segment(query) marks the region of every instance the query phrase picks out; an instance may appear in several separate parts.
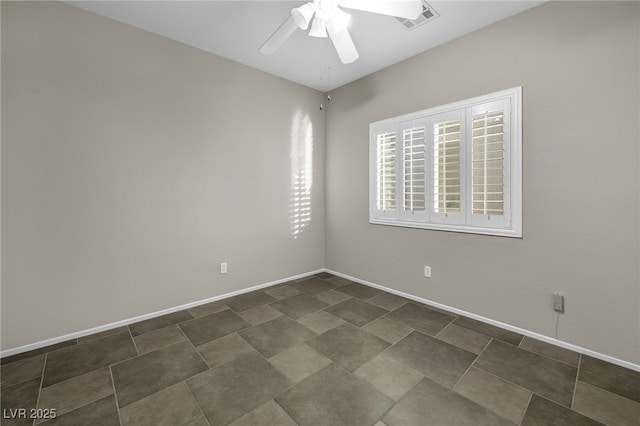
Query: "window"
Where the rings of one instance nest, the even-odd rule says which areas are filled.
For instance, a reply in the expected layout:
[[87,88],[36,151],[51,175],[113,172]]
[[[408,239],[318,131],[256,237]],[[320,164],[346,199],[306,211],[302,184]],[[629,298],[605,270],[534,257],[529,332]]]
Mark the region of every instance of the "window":
[[373,123],[370,126],[370,223],[514,237],[522,237],[521,156],[521,87],[499,92]]

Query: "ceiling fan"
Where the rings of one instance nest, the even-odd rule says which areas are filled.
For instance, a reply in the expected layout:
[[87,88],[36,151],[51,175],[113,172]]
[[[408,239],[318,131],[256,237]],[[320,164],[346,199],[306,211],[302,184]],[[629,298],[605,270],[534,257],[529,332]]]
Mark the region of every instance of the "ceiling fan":
[[415,20],[422,11],[422,0],[310,0],[291,10],[291,15],[267,40],[259,49],[262,54],[272,54],[298,29],[307,30],[311,24],[309,35],[313,37],[329,37],[333,44],[343,64],[355,62],[359,56],[348,30],[347,25],[350,19],[350,15],[344,12],[341,7]]

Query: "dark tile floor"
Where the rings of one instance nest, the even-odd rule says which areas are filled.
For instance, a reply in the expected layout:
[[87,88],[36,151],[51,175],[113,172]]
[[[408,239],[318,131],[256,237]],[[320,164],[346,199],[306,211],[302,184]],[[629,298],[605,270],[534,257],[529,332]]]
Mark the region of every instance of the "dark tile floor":
[[[585,356],[467,318],[435,309],[325,273],[302,280],[294,281],[49,347],[3,359],[1,371],[2,425],[222,425],[355,425],[580,425],[585,424],[638,425],[640,417],[640,373]],[[20,408],[40,416],[55,408],[56,419],[22,419]]]

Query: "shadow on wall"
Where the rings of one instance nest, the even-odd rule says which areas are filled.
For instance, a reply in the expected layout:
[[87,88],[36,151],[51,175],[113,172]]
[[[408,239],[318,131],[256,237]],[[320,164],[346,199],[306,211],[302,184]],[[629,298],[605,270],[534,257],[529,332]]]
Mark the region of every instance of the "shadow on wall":
[[293,118],[291,126],[291,141],[290,156],[291,172],[290,176],[291,180],[290,206],[289,211],[291,233],[294,239],[298,239],[311,221],[311,196],[313,176],[313,128],[310,117],[298,110]]

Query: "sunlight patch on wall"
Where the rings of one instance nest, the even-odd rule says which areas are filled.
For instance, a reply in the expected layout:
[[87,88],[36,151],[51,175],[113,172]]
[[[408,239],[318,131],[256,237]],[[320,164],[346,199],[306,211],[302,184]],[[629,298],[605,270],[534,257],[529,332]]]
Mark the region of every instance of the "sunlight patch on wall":
[[311,196],[313,176],[313,127],[308,114],[303,114],[299,109],[293,117],[291,128],[291,147],[290,151],[291,171],[291,184],[290,207],[289,211],[290,219],[290,227],[292,235],[295,239],[299,238],[306,227],[310,224],[311,218]]

